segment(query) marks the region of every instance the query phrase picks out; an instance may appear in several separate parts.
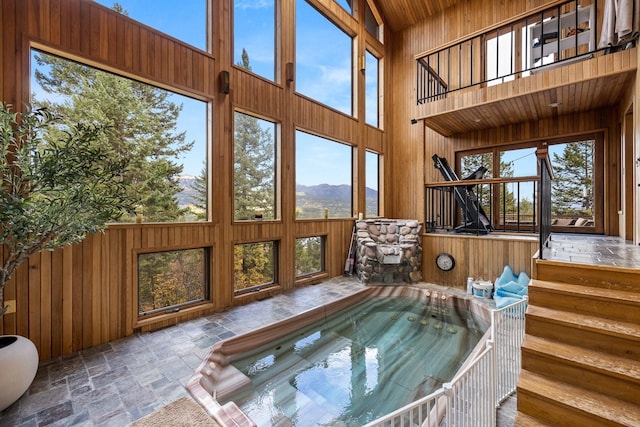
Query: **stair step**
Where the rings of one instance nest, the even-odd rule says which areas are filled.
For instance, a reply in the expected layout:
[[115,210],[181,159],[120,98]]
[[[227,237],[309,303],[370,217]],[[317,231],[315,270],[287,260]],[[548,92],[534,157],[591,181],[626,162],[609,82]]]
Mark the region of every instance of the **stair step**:
[[640,293],[595,287],[538,280],[532,280],[529,286],[529,298],[532,305],[565,310],[578,313],[591,314],[612,319],[617,319],[627,322],[640,323]]
[[553,425],[545,422],[539,419],[523,413],[517,410],[514,422],[514,427],[553,427]]
[[609,289],[616,289],[634,292],[640,292],[640,275],[638,269],[615,266],[592,265],[546,260],[536,260],[536,279],[576,284],[576,285],[591,286]]
[[520,375],[517,388],[518,400],[518,411],[551,424],[561,426],[601,427],[606,426],[640,426],[640,402],[634,404],[616,399],[557,381],[544,376],[533,373],[523,369]]
[[640,325],[632,323],[595,317],[587,315],[562,311],[548,308],[529,305],[526,314],[525,330],[528,335],[543,337],[552,340],[630,359],[640,361]]
[[640,361],[633,360],[542,338],[526,334],[522,346],[522,368],[532,372],[553,377],[555,379],[619,399],[634,403],[638,402],[640,395]]

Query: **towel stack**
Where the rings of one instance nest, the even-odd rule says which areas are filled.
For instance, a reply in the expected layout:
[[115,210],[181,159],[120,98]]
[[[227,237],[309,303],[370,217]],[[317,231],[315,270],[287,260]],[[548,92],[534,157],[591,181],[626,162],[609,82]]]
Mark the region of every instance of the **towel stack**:
[[501,308],[519,301],[525,296],[528,295],[528,285],[530,281],[529,276],[524,272],[520,272],[518,276],[512,271],[511,266],[505,266],[502,275],[496,279],[494,298],[497,308]]

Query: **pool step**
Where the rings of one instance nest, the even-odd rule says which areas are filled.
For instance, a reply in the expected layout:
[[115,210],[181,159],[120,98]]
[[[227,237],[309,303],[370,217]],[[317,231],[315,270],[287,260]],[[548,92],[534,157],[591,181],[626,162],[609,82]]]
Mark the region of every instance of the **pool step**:
[[587,314],[634,323],[640,323],[640,293],[616,289],[607,289],[598,287],[536,280],[532,280],[529,286],[529,298],[532,305],[567,311],[575,313]]
[[605,394],[613,398],[636,404],[640,403],[640,362],[584,348],[557,342],[527,334],[522,345],[522,368],[530,372],[545,375],[592,392]]
[[526,335],[532,335],[613,355],[640,362],[640,325],[636,324],[582,314],[535,306],[531,300],[526,315]]

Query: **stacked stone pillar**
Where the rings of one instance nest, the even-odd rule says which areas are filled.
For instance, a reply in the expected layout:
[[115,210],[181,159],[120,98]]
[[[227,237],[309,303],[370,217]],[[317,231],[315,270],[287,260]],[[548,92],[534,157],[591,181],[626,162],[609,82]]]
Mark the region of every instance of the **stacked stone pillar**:
[[356,257],[355,261],[356,265],[355,270],[363,283],[376,282],[389,284],[394,283],[414,283],[422,280],[421,268],[422,256],[421,238],[422,232],[422,224],[416,220],[387,219],[356,220],[357,244]]

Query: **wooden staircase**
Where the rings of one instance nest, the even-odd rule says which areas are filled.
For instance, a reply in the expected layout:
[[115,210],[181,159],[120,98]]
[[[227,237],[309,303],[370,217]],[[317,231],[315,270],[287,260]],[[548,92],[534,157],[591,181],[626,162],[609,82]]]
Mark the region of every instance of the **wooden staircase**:
[[605,266],[596,266],[537,260],[534,277],[529,287],[529,304],[526,315],[526,333],[522,346],[522,370],[518,381],[516,426],[640,426],[640,270]]

